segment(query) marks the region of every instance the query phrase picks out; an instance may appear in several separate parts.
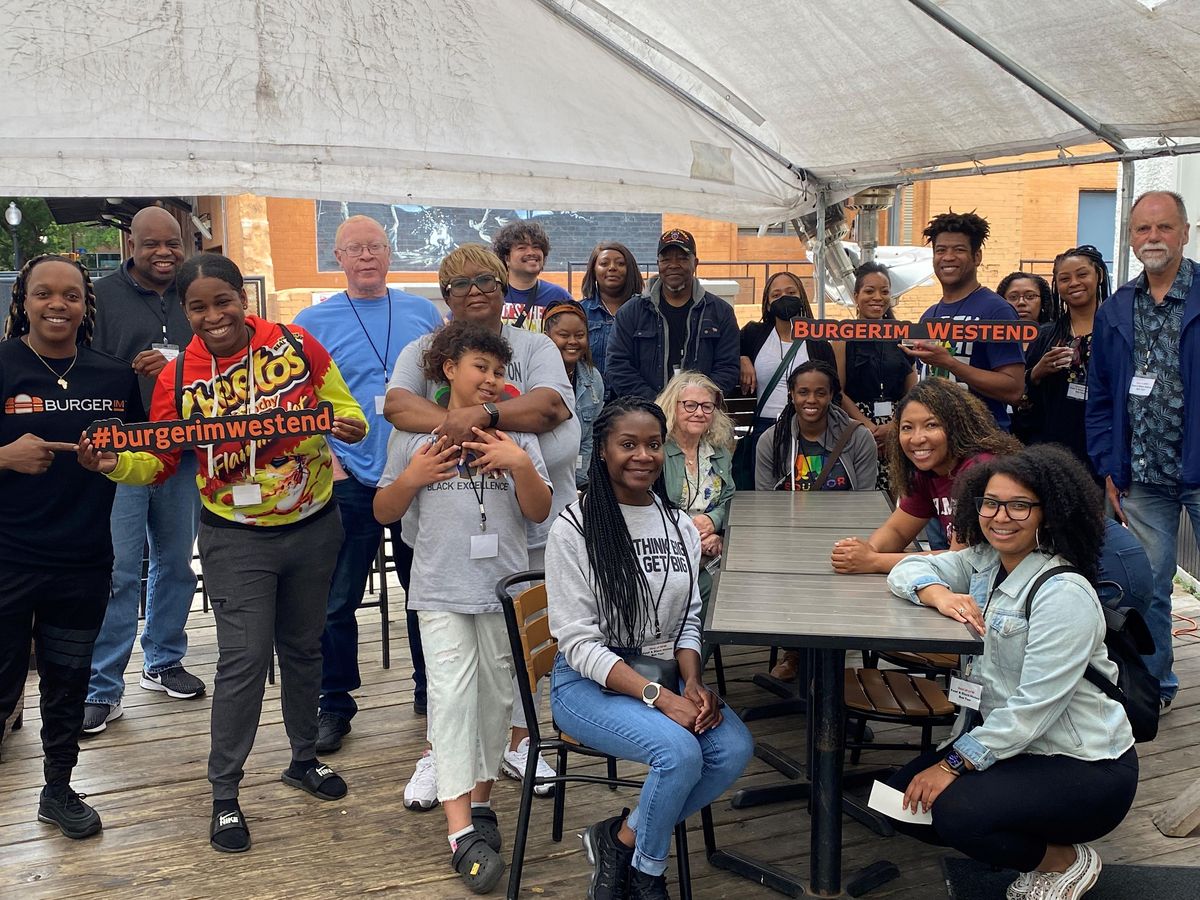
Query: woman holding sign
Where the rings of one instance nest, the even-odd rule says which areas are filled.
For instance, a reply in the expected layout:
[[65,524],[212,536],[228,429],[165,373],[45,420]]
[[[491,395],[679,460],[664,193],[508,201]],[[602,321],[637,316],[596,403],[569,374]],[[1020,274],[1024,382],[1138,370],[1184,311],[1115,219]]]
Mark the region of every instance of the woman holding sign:
[[[897,344],[884,341],[848,341],[833,343],[833,347],[849,406],[844,406],[847,412],[867,426],[874,437],[881,457],[890,435],[894,429],[893,412],[895,405],[918,381],[912,360],[903,353]],[[854,300],[859,318],[865,320],[893,319],[890,277],[886,266],[872,262],[859,266],[855,271]],[[876,488],[883,490],[889,489],[886,465],[880,465]]]
[[1060,448],[1038,447],[980,464],[963,477],[956,492],[955,531],[967,548],[934,556],[910,556],[894,568],[887,581],[893,593],[965,624],[984,636],[982,654],[966,658],[962,674],[952,682],[951,693],[962,708],[950,743],[911,762],[890,779],[891,786],[904,791],[904,808],[933,813],[931,826],[902,822],[901,828],[925,841],[951,847],[983,862],[1022,873],[1007,891],[1007,898],[1079,898],[1094,885],[1102,868],[1099,854],[1089,844],[1117,828],[1130,808],[1139,780],[1133,733],[1124,708],[1092,679],[1116,680],[1118,672],[1105,647],[1106,621],[1093,586],[1104,532],[1102,494],[1082,465]]
[[[346,794],[345,782],[316,759],[317,712],[322,662],[320,643],[330,580],[343,534],[332,496],[332,457],[324,435],[296,433],[248,440],[237,417],[259,414],[294,425],[325,400],[333,406],[332,435],[350,444],[366,436],[366,420],[326,350],[302,329],[281,326],[248,314],[242,275],[233,261],[211,253],[187,259],[177,275],[177,289],[195,336],[183,353],[164,368],[154,389],[151,414],[155,423],[198,418],[211,435],[223,429],[225,438],[196,448],[202,504],[199,544],[206,585],[216,620],[219,653],[212,707],[212,732],[208,774],[214,794],[209,843],[223,853],[248,851],[251,836],[238,802],[238,789],[259,722],[266,675],[274,647],[278,654],[283,681],[282,710],[293,758],[281,780],[327,801]],[[100,432],[81,442],[81,461],[119,483],[157,484],[173,473],[184,447],[117,453],[105,451]]]
[[142,404],[135,374],[128,364],[90,349],[96,298],[86,269],[65,257],[39,256],[29,261],[18,275],[0,349],[0,705],[0,724],[6,721],[23,695],[31,638],[35,646],[40,683],[45,784],[39,800],[38,820],[57,825],[68,838],[83,838],[101,831],[100,816],[69,785],[77,761],[93,647],[107,607],[113,555],[109,521],[116,486],[84,471],[76,457],[76,442],[83,428],[96,417],[140,421]]

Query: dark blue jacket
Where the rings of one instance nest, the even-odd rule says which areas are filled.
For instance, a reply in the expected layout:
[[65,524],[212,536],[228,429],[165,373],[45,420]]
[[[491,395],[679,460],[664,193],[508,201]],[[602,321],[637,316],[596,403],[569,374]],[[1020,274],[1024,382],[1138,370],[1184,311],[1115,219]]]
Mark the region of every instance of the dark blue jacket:
[[[1124,285],[1098,308],[1095,320],[1088,376],[1088,393],[1085,418],[1088,452],[1096,472],[1100,477],[1111,476],[1118,489],[1127,490],[1131,481],[1131,429],[1127,404],[1130,383],[1134,374],[1134,339],[1133,304],[1136,284],[1136,279]],[[1195,323],[1200,314],[1200,265],[1193,263],[1193,280],[1184,307],[1179,354],[1184,395],[1184,430],[1180,473],[1182,486],[1200,486],[1200,416],[1195,413],[1200,407],[1200,326]]]
[[[661,280],[656,280],[647,294],[631,298],[618,310],[610,337],[604,376],[609,396],[635,395],[653,401],[669,379],[666,360],[666,323],[659,310]],[[734,396],[739,382],[739,330],[733,308],[718,296],[705,291],[697,278],[693,286],[694,304],[689,313],[681,368],[703,372],[711,378],[726,396]]]
[[[1153,577],[1147,554],[1131,531],[1110,518],[1106,520],[1103,545],[1098,564],[1098,578],[1100,582],[1114,582],[1122,588],[1123,599],[1120,605],[1135,608],[1144,619],[1148,611],[1154,595]],[[1111,597],[1103,584],[1096,589],[1102,602],[1107,602]]]

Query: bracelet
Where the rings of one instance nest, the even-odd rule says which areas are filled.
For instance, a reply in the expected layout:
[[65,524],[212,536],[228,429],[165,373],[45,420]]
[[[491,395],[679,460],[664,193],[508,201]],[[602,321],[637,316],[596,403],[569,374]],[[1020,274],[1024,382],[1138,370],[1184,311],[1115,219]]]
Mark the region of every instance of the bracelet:
[[957,777],[961,774],[952,769],[943,762],[939,762],[937,767],[942,770]]

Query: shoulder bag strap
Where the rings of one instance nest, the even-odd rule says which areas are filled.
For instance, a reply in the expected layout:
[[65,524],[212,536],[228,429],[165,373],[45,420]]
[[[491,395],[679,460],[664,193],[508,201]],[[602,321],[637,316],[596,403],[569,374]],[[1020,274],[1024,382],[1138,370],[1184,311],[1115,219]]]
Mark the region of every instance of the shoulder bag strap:
[[761,412],[769,398],[783,377],[789,366],[794,359],[803,341],[793,339],[788,351],[783,357],[764,388],[760,392],[754,413],[756,419],[760,417]]
[[512,323],[512,327],[522,329],[530,311],[536,303],[540,288],[540,280],[536,280],[532,290],[533,292],[530,298],[525,303],[522,311],[516,320]]
[[863,427],[861,422],[852,419],[850,425],[844,430],[818,475],[816,480],[817,490],[822,490],[827,476],[831,473],[834,467],[839,460],[851,436],[858,427]]

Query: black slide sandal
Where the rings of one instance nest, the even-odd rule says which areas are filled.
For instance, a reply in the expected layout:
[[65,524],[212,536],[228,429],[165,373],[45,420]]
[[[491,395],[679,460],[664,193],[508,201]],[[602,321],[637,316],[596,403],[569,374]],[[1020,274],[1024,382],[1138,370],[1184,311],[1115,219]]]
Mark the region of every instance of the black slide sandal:
[[[323,800],[330,801],[342,799],[348,791],[344,781],[328,765],[322,764],[307,771],[302,778],[296,778],[285,771],[281,774],[281,780],[290,786],[298,788]],[[327,784],[336,789],[340,786],[340,792],[325,789]],[[335,785],[329,784],[336,779],[339,784]]]
[[[251,837],[243,813],[240,809],[214,812],[210,826],[210,845],[217,851],[227,853],[242,853],[251,849]],[[244,836],[244,841],[228,846],[219,843],[214,839],[220,834],[239,830]]]

